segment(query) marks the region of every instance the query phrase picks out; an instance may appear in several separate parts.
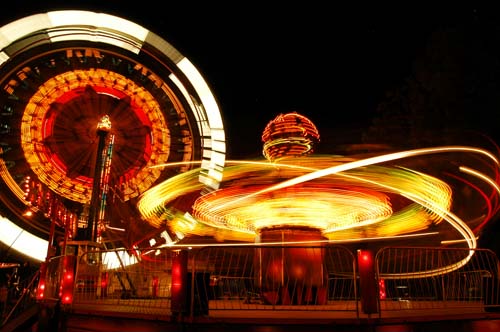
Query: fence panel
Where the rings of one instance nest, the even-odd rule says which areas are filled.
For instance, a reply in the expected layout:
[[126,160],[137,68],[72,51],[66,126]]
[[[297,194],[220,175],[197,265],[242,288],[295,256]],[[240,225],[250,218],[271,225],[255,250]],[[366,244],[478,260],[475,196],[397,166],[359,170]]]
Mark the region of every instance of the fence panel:
[[435,248],[411,247],[391,247],[381,249],[376,255],[376,264],[378,283],[381,291],[379,302],[381,315],[393,311],[407,311],[408,313],[419,314],[418,310],[427,310],[432,313],[438,313],[453,309],[466,309],[470,312],[481,312],[499,307],[498,268],[498,260],[495,254],[489,250],[481,249]]
[[[346,248],[330,246],[216,246],[203,248],[194,257],[192,268],[194,279],[193,312],[207,312],[207,305],[210,310],[303,310],[350,311],[357,314],[357,302],[354,257]],[[197,308],[196,305],[201,303],[206,308]]]

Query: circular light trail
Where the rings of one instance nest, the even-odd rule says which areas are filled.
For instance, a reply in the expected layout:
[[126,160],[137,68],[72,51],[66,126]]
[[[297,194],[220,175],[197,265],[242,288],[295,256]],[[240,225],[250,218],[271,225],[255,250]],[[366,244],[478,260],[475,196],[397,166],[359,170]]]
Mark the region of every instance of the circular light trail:
[[[212,236],[219,240],[242,241],[254,241],[268,229],[304,229],[319,230],[324,238],[337,242],[351,242],[355,239],[386,239],[436,231],[443,244],[459,240],[468,248],[477,248],[477,233],[499,210],[499,159],[488,150],[467,146],[442,146],[369,156],[344,157],[333,155],[312,155],[313,143],[306,149],[297,148],[305,146],[302,137],[314,137],[315,142],[319,141],[319,135],[315,126],[304,117],[295,112],[277,117],[267,125],[263,135],[264,146],[263,153],[267,160],[228,160],[219,189],[196,198],[188,209],[181,209],[174,204],[179,197],[188,196],[199,189],[195,180],[199,171],[195,170],[171,178],[145,192],[137,205],[143,217],[156,227],[167,227],[182,238],[186,235]],[[460,210],[467,212],[462,217]]]

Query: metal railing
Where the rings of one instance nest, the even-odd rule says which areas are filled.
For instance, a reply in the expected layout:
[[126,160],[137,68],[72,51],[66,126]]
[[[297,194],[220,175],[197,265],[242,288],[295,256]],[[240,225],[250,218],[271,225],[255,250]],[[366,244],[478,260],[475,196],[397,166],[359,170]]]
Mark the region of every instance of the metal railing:
[[197,313],[218,310],[295,310],[322,311],[329,310],[358,312],[354,255],[345,248],[333,246],[326,247],[322,246],[274,246],[226,247],[206,247],[198,251],[193,258],[192,271],[194,290],[191,295],[191,312]]
[[98,310],[109,311],[123,311],[136,314],[155,315],[170,315],[170,295],[171,279],[172,251],[167,249],[146,253],[135,250],[115,249],[117,250],[101,250],[96,258],[96,252],[82,254],[77,261],[75,277],[74,296],[74,305],[100,306]]
[[[359,289],[360,275],[355,255],[345,247],[328,245],[322,246],[265,246],[256,244],[248,246],[207,246],[187,251],[186,275],[181,279],[184,284],[183,304],[180,314],[187,316],[222,317],[229,314],[244,317],[247,312],[308,312],[308,317],[315,318],[320,313],[328,318],[344,317],[357,318],[365,314],[360,303],[363,297]],[[494,253],[488,250],[428,248],[388,247],[377,251],[373,265],[375,279],[368,281],[376,288],[378,311],[380,317],[421,314],[425,311],[435,313],[483,312],[500,308],[498,279],[498,259]],[[104,250],[99,252],[85,253],[78,258],[75,270],[73,300],[70,306],[74,309],[113,311],[121,311],[157,317],[179,314],[179,307],[173,304],[180,299],[174,296],[172,287],[176,252],[171,248],[163,248],[155,251],[127,250]],[[45,297],[57,297],[58,284],[63,269],[61,257],[56,257],[49,262],[47,269]]]
[[4,294],[2,293],[0,310],[1,314],[0,329],[8,324],[11,319],[30,309],[36,305],[36,290],[39,274],[38,270],[31,275],[27,276],[23,279],[20,279],[18,283],[9,286],[9,288],[3,288]]
[[418,314],[418,310],[431,310],[435,313],[452,310],[467,309],[468,313],[473,311],[480,312],[496,308],[500,305],[498,270],[498,260],[494,252],[484,249],[467,249],[391,247],[380,249],[376,256],[376,273],[379,283],[379,288],[382,293],[379,299],[380,315],[386,314],[391,311],[404,311],[408,314]]

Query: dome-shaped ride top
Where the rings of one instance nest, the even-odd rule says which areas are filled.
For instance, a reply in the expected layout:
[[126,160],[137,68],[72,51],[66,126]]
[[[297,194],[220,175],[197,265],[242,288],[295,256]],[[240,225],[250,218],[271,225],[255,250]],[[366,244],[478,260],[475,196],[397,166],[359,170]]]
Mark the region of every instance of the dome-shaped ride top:
[[319,133],[315,125],[307,117],[295,112],[281,114],[276,117],[267,124],[262,135],[263,149],[263,154],[266,159],[270,161],[275,161],[281,158],[286,157],[302,156],[313,153],[314,145],[318,143],[320,138]]

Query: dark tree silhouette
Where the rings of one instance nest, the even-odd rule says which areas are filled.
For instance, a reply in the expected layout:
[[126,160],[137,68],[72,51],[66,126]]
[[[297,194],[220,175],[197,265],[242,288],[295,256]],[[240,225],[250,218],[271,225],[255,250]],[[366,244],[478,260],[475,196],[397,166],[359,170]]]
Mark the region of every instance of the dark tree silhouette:
[[483,18],[481,13],[471,10],[462,14],[459,19],[445,20],[430,35],[426,46],[421,53],[417,54],[412,68],[405,81],[387,91],[385,97],[378,105],[372,124],[364,134],[362,139],[366,143],[387,143],[403,148],[454,143],[461,137],[469,139],[473,133],[484,135],[498,139],[498,128],[494,120],[495,113],[500,107],[500,21],[492,18]]

